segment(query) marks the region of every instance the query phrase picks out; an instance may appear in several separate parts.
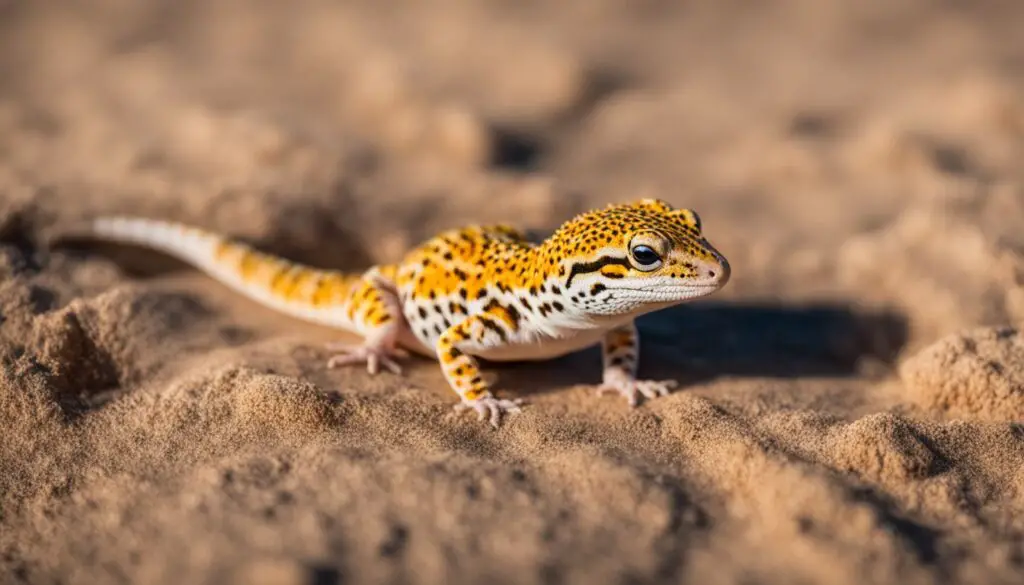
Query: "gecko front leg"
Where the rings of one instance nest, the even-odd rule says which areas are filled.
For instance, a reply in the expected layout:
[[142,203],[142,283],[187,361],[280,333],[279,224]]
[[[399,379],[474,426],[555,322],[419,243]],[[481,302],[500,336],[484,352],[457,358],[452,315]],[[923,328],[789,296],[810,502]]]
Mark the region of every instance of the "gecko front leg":
[[520,413],[521,399],[501,399],[494,396],[482,378],[478,362],[471,354],[484,348],[486,339],[502,326],[497,319],[487,314],[472,316],[459,323],[452,326],[440,336],[436,344],[436,352],[444,374],[451,387],[461,397],[461,402],[455,406],[457,412],[471,409],[476,411],[480,420],[489,417],[491,424],[497,428],[503,413]]
[[407,357],[409,353],[398,345],[408,327],[401,310],[398,297],[393,285],[376,271],[370,271],[361,283],[354,288],[345,308],[348,318],[363,335],[363,343],[332,342],[327,344],[327,350],[338,353],[330,358],[327,365],[332,368],[365,363],[370,374],[375,375],[382,366],[394,374],[401,374],[401,368],[396,360]]
[[630,406],[637,406],[640,394],[649,399],[664,396],[677,386],[677,382],[672,380],[659,381],[649,380],[636,380],[636,373],[639,361],[639,334],[633,321],[612,329],[605,336],[602,343],[603,379],[597,390],[598,395],[609,393],[621,394],[626,398]]

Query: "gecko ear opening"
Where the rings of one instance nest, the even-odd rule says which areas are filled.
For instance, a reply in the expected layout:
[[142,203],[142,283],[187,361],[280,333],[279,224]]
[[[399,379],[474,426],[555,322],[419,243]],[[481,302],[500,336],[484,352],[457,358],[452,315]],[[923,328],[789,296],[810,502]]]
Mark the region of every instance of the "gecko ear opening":
[[702,230],[701,220],[698,214],[694,211],[690,209],[678,209],[671,212],[674,215],[680,218],[685,224],[694,228],[698,231]]

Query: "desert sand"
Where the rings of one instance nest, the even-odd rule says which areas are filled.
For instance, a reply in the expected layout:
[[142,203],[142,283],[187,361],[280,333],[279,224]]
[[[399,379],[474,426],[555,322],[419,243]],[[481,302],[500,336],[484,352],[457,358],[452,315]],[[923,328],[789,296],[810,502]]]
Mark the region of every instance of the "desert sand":
[[[0,583],[174,583],[675,583],[995,584],[1024,582],[1024,27],[1021,2],[631,1],[157,2],[99,0],[89,3],[12,2],[0,11]],[[325,341],[354,338],[262,309],[183,264],[144,249],[57,243],[62,230],[85,218],[114,213],[176,220],[230,234],[268,251],[317,266],[355,270],[392,259],[436,230],[479,222],[511,222],[542,235],[578,211],[651,195],[699,211],[708,237],[733,264],[733,280],[715,296],[641,319],[643,376],[681,382],[675,393],[630,410],[619,397],[593,395],[600,375],[596,348],[549,362],[491,368],[500,391],[529,403],[498,430],[451,409],[456,400],[433,361],[413,358],[402,376],[325,368]]]

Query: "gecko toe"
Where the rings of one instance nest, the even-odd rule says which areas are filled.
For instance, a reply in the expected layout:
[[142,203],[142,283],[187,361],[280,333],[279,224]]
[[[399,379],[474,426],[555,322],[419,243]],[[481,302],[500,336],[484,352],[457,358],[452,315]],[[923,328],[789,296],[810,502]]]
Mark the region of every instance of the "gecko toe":
[[395,361],[391,359],[386,357],[382,357],[381,362],[384,366],[389,371],[393,374],[398,375],[402,375],[402,369],[400,365]]
[[392,348],[361,345],[339,344],[328,345],[340,353],[330,357],[327,364],[330,369],[360,364],[365,364],[367,371],[370,375],[376,375],[381,371],[382,367],[392,373],[398,375],[402,374],[402,370],[395,358],[407,357],[409,353],[399,348]]
[[661,381],[643,380],[616,380],[603,383],[597,389],[598,396],[610,393],[614,393],[625,397],[630,407],[637,407],[641,396],[648,400],[652,400],[659,397],[667,396],[679,384],[672,380]]
[[499,428],[504,415],[509,414],[517,414],[521,412],[521,407],[524,403],[523,399],[499,399],[492,396],[486,396],[470,401],[465,400],[453,406],[454,410],[461,413],[467,410],[472,410],[476,412],[479,421],[488,420],[492,427]]
[[637,383],[637,389],[645,398],[650,399],[656,399],[659,395],[658,388],[654,384],[646,383]]

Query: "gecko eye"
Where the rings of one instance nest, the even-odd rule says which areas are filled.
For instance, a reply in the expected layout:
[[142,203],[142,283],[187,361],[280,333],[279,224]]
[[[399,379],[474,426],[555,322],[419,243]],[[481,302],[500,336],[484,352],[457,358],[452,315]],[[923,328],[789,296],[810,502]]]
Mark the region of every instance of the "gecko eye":
[[649,246],[641,244],[635,246],[630,250],[633,258],[636,262],[641,270],[652,270],[661,265],[661,259],[657,252]]

